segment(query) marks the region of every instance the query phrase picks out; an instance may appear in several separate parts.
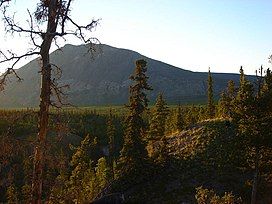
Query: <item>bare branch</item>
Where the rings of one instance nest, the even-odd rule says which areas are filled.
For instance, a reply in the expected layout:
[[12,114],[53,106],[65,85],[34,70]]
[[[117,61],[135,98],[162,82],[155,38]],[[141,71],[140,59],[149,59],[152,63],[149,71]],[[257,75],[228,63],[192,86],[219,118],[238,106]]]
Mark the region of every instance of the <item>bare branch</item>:
[[8,68],[6,72],[1,76],[2,78],[0,80],[0,91],[3,91],[6,84],[6,81],[8,77],[10,74],[14,74],[15,76],[18,80],[18,81],[22,81],[22,77],[21,79],[20,77],[17,73],[13,68]]
[[[36,43],[35,38],[32,31],[31,33],[30,31],[30,38],[32,42],[35,47],[41,48],[41,46]],[[29,10],[27,9],[29,15],[30,21],[29,22],[30,26],[30,30],[33,31],[34,30],[33,23],[33,19],[31,14]],[[40,31],[39,31],[39,32],[43,33]]]
[[53,79],[51,83],[51,87],[52,95],[56,97],[57,101],[55,102],[51,100],[50,105],[57,108],[61,108],[63,106],[74,106],[70,103],[68,103],[64,102],[64,100],[67,96],[67,95],[64,91],[65,89],[69,89],[69,85],[66,84],[66,85],[59,86],[57,82]]
[[61,31],[62,29],[61,33],[65,33],[65,29],[63,28],[65,28],[65,24],[68,14],[68,13],[70,10],[71,1],[73,0],[69,0],[67,4],[66,10],[64,16],[62,20],[61,27]]
[[[14,16],[7,15],[6,8],[1,9],[4,17],[3,17],[6,32],[12,34],[16,33],[17,35],[25,34],[30,37],[30,39],[35,48],[28,51],[22,55],[17,55],[10,51],[6,53],[0,52],[0,63],[12,63],[11,67],[7,69],[6,73],[2,77],[0,81],[0,87],[5,84],[6,79],[12,72],[20,81],[21,79],[16,73],[14,66],[23,58],[38,55],[41,57],[41,89],[38,119],[38,127],[37,142],[34,149],[34,166],[32,182],[31,203],[42,203],[43,170],[45,161],[46,139],[48,133],[49,115],[49,107],[52,106],[59,108],[65,105],[71,106],[71,104],[63,102],[63,99],[66,95],[64,91],[65,89],[69,88],[69,85],[61,85],[57,82],[61,77],[62,71],[57,65],[51,64],[49,53],[53,41],[58,48],[59,48],[57,41],[58,37],[65,39],[64,36],[72,35],[90,46],[89,51],[93,52],[93,42],[99,42],[97,38],[88,37],[87,33],[92,31],[98,24],[99,20],[93,20],[85,26],[78,25],[73,19],[69,17],[70,7],[72,0],[41,0],[38,4],[33,16],[28,9],[29,20],[27,21],[29,24],[29,28],[27,29],[21,26],[14,20]],[[70,23],[74,30],[66,31],[66,23]],[[44,31],[40,29],[39,24],[45,24],[47,25]],[[0,0],[0,7],[5,2],[9,2],[9,0]],[[52,79],[52,70],[55,71],[55,78]],[[41,38],[41,43],[38,42],[37,38]],[[52,100],[52,95],[55,101]]]
[[2,63],[14,61],[11,67],[11,68],[15,68],[13,67],[23,58],[29,57],[35,55],[40,55],[40,52],[38,52],[30,51],[26,53],[19,56],[18,56],[10,51],[8,51],[11,56],[10,57],[6,57],[8,56],[6,55],[1,51],[0,52],[0,57],[1,55],[5,57],[4,58],[3,60],[0,60],[0,64]]
[[8,3],[12,0],[0,0],[0,8],[3,4],[4,6],[4,3]]
[[35,29],[26,29],[18,25],[18,23],[15,23],[14,18],[14,16],[10,17],[6,14],[6,8],[4,8],[3,11],[3,19],[5,24],[6,24],[5,28],[7,32],[15,33],[13,32],[20,33],[28,33],[32,35],[35,34],[41,36],[43,35],[43,32],[34,30]]
[[98,25],[99,21],[100,20],[91,20],[93,21],[85,26],[81,26],[76,23],[68,16],[67,15],[67,19],[77,28],[74,33],[76,37],[77,36],[80,39],[84,41],[84,43],[88,43],[90,42],[90,38],[86,38],[83,31],[85,30],[86,31],[91,31]]
[[13,53],[10,52],[12,51],[8,51],[10,55],[12,56],[8,57],[2,51],[0,51],[0,58],[2,54],[2,56],[5,58],[2,60],[0,60],[0,64],[3,63],[8,62],[12,62],[12,63],[11,67],[7,68],[7,71],[1,76],[0,83],[0,91],[3,91],[6,84],[6,82],[8,75],[13,74],[14,74],[18,81],[22,81],[22,79],[17,73],[14,68],[17,63],[23,58],[32,56],[33,55],[39,55],[39,52],[29,52],[25,54],[18,56]]
[[71,87],[67,84],[63,85],[59,85],[57,81],[62,78],[62,69],[58,66],[54,64],[51,63],[50,66],[56,69],[52,69],[55,79],[54,77],[51,81],[50,87],[51,87],[52,96],[56,98],[57,101],[55,102],[53,101],[52,100],[50,105],[56,108],[60,108],[63,106],[74,106],[70,103],[67,103],[63,101],[66,100],[67,96],[67,95],[65,92],[65,90],[69,89]]

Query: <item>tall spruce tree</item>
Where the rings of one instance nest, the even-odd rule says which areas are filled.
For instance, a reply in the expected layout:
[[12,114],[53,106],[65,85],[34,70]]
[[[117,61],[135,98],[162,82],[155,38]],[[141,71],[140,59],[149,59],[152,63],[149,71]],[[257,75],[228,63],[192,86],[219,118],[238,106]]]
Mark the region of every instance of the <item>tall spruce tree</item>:
[[107,122],[107,133],[109,149],[109,157],[108,162],[110,169],[110,173],[113,181],[114,177],[114,171],[115,155],[114,156],[115,150],[115,144],[114,139],[115,141],[115,135],[116,129],[113,123],[113,117],[111,111],[110,113]]
[[126,128],[124,138],[124,142],[123,146],[118,163],[118,177],[127,178],[126,182],[140,180],[141,176],[145,174],[147,168],[148,162],[148,156],[146,148],[146,144],[144,143],[143,138],[145,133],[146,125],[142,117],[142,115],[147,108],[148,104],[148,100],[145,91],[153,89],[147,83],[148,77],[146,76],[147,68],[147,64],[145,60],[136,60],[136,68],[134,74],[129,78],[134,82],[130,87],[130,91],[129,104],[127,105],[129,112],[126,121]]
[[240,84],[240,88],[241,88],[243,84],[244,84],[246,79],[245,80],[245,76],[244,71],[242,66],[241,66],[239,71],[240,73],[240,82],[239,80]]
[[228,95],[231,99],[234,99],[236,95],[235,82],[233,80],[229,80],[231,81],[228,81],[227,91]]
[[235,100],[237,94],[237,90],[235,86],[235,84],[233,80],[231,80],[228,82],[227,91],[228,104],[227,111],[227,116],[231,118],[233,117],[233,113]]
[[71,164],[72,170],[70,177],[67,183],[67,188],[66,192],[68,193],[64,197],[65,199],[72,200],[77,203],[83,203],[92,201],[92,200],[98,192],[97,182],[94,171],[93,162],[89,157],[88,152],[96,146],[97,142],[95,137],[92,141],[88,134],[81,142],[80,146],[76,147],[71,147],[74,151],[70,164]]
[[165,101],[163,98],[162,92],[161,94],[160,92],[157,98],[153,112],[152,118],[150,123],[149,140],[154,141],[155,139],[155,141],[162,138],[164,136],[165,130],[165,124],[167,116],[169,112],[169,110]]
[[233,114],[232,115],[233,111],[234,105],[236,95],[235,84],[233,80],[230,80],[228,83],[227,90],[221,93],[221,95],[218,106],[219,115],[222,117],[231,118]]
[[207,103],[207,117],[209,118],[213,118],[215,114],[214,95],[213,97],[213,80],[211,75],[210,68],[209,69],[208,74],[208,78],[207,82],[208,82],[207,94],[208,98]]
[[229,105],[230,105],[228,96],[226,92],[224,90],[220,95],[220,97],[218,105],[218,115],[221,117],[226,118],[228,117],[228,113]]
[[100,192],[101,191],[110,183],[111,176],[110,169],[109,170],[108,165],[105,157],[102,157],[98,160],[96,169],[96,175],[98,184],[98,188]]
[[[153,112],[153,114],[150,125],[149,137],[149,146],[151,150],[151,155],[155,160],[162,156],[161,153],[165,151],[166,144],[165,133],[165,128],[167,115],[169,114],[169,110],[165,101],[163,98],[162,92],[161,94],[160,92],[157,98]],[[156,146],[155,144],[159,144],[157,145],[158,147],[156,149],[155,145]],[[160,141],[160,144],[156,142]]]
[[[272,103],[271,99],[272,95],[272,91],[270,82],[271,80],[270,72],[268,69],[266,77],[258,76],[257,86],[253,86],[253,84],[246,80],[241,71],[241,73],[239,90],[236,98],[235,105],[235,110],[233,118],[238,130],[241,141],[244,147],[245,153],[249,162],[249,167],[251,167],[253,172],[252,187],[252,192],[251,203],[255,204],[257,200],[257,192],[258,182],[260,179],[263,170],[262,166],[267,163],[267,160],[263,161],[266,156],[265,152],[270,151],[272,147],[271,132],[272,132],[271,125],[272,124],[271,111],[268,107],[271,107]],[[259,72],[262,73],[262,67]],[[254,91],[254,87],[258,89]]]

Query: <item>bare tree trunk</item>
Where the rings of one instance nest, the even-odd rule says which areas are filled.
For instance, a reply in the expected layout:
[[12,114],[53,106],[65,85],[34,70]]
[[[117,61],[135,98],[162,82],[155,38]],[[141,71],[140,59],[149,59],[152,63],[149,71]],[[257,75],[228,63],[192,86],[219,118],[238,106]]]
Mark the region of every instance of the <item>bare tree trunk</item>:
[[252,191],[251,200],[251,204],[256,204],[257,198],[257,190],[259,175],[259,151],[257,148],[255,158],[255,171],[253,181]]
[[46,137],[48,129],[49,110],[50,102],[50,85],[51,71],[51,67],[47,62],[47,66],[42,67],[41,88],[40,103],[39,108],[40,106],[39,115],[39,122],[38,126],[39,130],[38,135],[38,139],[36,147],[35,146],[34,161],[33,179],[32,188],[32,203],[35,203],[40,204],[42,199],[42,183],[43,179],[42,177],[43,173],[44,159],[45,147],[46,141]]
[[[45,160],[46,139],[48,130],[49,112],[49,108],[51,104],[50,95],[51,97],[51,90],[56,94],[58,102],[62,105],[61,101],[62,89],[64,87],[58,87],[51,78],[51,71],[53,67],[50,62],[49,55],[50,48],[53,40],[58,48],[57,39],[66,36],[72,36],[82,40],[85,43],[99,42],[98,39],[91,37],[87,37],[86,33],[91,31],[97,24],[99,20],[93,20],[88,24],[84,26],[77,24],[69,15],[71,3],[74,0],[40,0],[38,2],[36,11],[32,14],[28,11],[30,17],[28,30],[22,27],[14,20],[14,16],[11,17],[7,15],[5,7],[1,12],[3,13],[6,31],[19,34],[22,33],[29,35],[33,45],[28,51],[21,55],[8,51],[7,55],[0,51],[4,58],[0,60],[0,64],[9,62],[13,65],[0,77],[0,92],[4,86],[9,74],[14,74],[18,80],[22,80],[16,72],[14,68],[15,66],[21,59],[32,56],[37,55],[41,56],[42,65],[41,66],[41,81],[40,96],[38,129],[37,140],[34,149],[33,174],[31,194],[31,203],[36,204],[42,203],[43,177],[43,172]],[[5,2],[9,2],[11,0],[0,0],[0,7],[2,7]],[[40,22],[42,25],[47,24],[46,30],[44,32],[43,26],[37,26]],[[68,22],[73,29],[65,30],[67,24]],[[39,45],[40,41],[36,41],[39,36],[43,42]]]
[[51,33],[55,33],[57,25],[56,20],[56,12],[55,12],[57,4],[57,0],[51,0],[50,2],[48,18],[47,31],[44,36],[40,51],[42,63],[41,72],[41,89],[39,111],[39,117],[37,141],[37,145],[35,146],[34,159],[33,179],[32,184],[32,204],[41,204],[42,202],[43,176],[44,163],[46,139],[48,129],[49,113],[51,89],[51,66],[49,57],[49,53],[53,37]]

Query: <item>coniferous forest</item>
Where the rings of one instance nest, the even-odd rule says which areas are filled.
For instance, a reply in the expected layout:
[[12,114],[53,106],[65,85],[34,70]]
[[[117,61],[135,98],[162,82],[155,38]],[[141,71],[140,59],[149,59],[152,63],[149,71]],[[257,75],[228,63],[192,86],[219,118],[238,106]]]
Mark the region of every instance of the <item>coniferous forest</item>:
[[[271,203],[271,136],[272,132],[270,107],[272,103],[271,74],[269,68],[264,77],[257,77],[255,82],[248,81],[241,67],[240,74],[240,83],[236,85],[230,80],[217,103],[213,98],[212,73],[207,74],[207,104],[195,105],[167,105],[162,93],[158,95],[155,105],[148,106],[148,98],[145,92],[152,91],[152,86],[148,84],[148,77],[146,73],[148,66],[144,60],[138,60],[135,66],[135,72],[131,74],[132,85],[129,90],[130,94],[129,103],[124,107],[76,108],[52,109],[50,114],[48,138],[46,142],[42,200],[51,203],[115,203],[130,202],[143,203],[250,203],[253,196],[260,203]],[[1,198],[1,202],[18,203],[30,203],[33,166],[33,150],[37,129],[36,123],[38,115],[37,109],[20,109],[18,110],[1,110]]]
[[[37,30],[31,21],[30,31],[23,29],[5,13],[9,8],[10,1],[1,0],[0,7],[3,11],[6,28],[9,32],[30,33],[30,40],[39,51],[32,50],[21,56],[8,52],[10,56],[1,51],[4,58],[0,63],[15,62],[0,78],[0,89],[4,91],[9,75],[21,80],[13,66],[22,58],[32,55],[38,55],[41,60],[41,91],[39,108],[0,109],[0,203],[47,203],[51,204],[64,203],[185,203],[212,204],[237,204],[241,203],[262,204],[272,203],[272,76],[271,69],[257,68],[256,76],[247,76],[241,66],[239,82],[229,80],[219,97],[215,95],[213,74],[209,69],[207,73],[206,86],[206,102],[192,104],[178,103],[174,104],[168,102],[163,91],[158,94],[155,101],[151,101],[149,96],[154,91],[148,73],[149,65],[146,59],[139,59],[135,61],[134,69],[129,78],[130,84],[128,91],[127,104],[122,105],[87,107],[79,107],[63,103],[63,86],[57,83],[57,79],[53,77],[53,69],[62,70],[50,61],[49,49],[51,45],[57,37],[62,37],[70,34],[91,46],[94,42],[87,38],[84,32],[90,32],[99,22],[95,20],[85,26],[78,25],[70,16],[70,5],[72,1],[61,1],[57,0],[41,1],[31,19],[36,20],[38,24],[46,23],[47,27],[45,31]],[[64,26],[69,23],[75,27],[74,32]],[[41,37],[39,42],[33,35],[37,35]]]

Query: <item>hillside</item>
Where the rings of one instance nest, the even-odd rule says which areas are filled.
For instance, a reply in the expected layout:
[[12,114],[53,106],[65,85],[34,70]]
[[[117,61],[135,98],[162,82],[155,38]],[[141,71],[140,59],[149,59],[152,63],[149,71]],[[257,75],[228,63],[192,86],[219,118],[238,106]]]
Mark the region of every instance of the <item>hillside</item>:
[[[127,103],[128,93],[128,88],[130,84],[129,76],[131,75],[134,69],[134,64],[137,59],[144,58],[148,63],[148,71],[149,81],[154,90],[149,94],[152,102],[159,92],[163,92],[166,98],[169,103],[184,103],[205,101],[206,97],[206,85],[207,73],[201,73],[188,71],[144,56],[136,52],[129,50],[116,48],[106,45],[96,45],[96,52],[92,55],[87,53],[87,47],[83,45],[77,46],[69,45],[65,45],[62,50],[51,53],[52,62],[62,68],[62,77],[59,84],[69,84],[70,88],[67,92],[69,97],[68,101],[78,106],[123,104]],[[18,73],[24,80],[20,83],[15,82],[12,78],[8,83],[4,92],[0,94],[0,107],[34,107],[38,105],[39,97],[39,88],[40,82],[38,61],[37,58],[19,69]],[[216,95],[225,88],[228,80],[238,81],[239,76],[235,74],[213,74],[215,86],[214,87]]]
[[[144,182],[134,186],[125,192],[128,202],[132,201],[138,203],[196,203],[195,197],[196,189],[201,186],[208,189],[213,189],[222,197],[226,192],[230,192],[237,197],[241,197],[244,203],[250,203],[250,196],[251,186],[249,182],[253,174],[251,169],[245,165],[245,159],[242,146],[236,142],[237,138],[234,124],[230,121],[225,119],[214,119],[212,120],[202,121],[183,131],[168,136],[169,165],[163,168],[156,169],[156,173],[152,175],[149,179]],[[271,203],[271,185],[265,187],[258,192],[261,199],[259,203]]]

